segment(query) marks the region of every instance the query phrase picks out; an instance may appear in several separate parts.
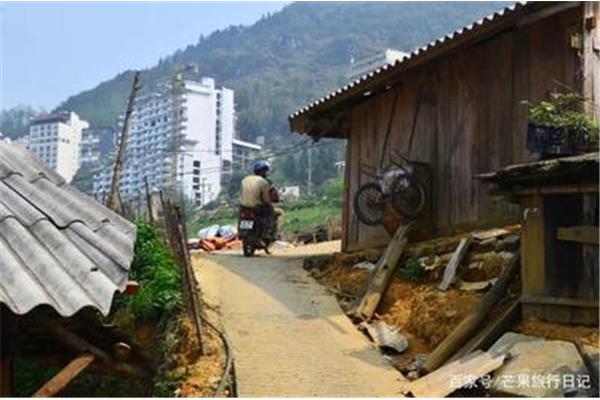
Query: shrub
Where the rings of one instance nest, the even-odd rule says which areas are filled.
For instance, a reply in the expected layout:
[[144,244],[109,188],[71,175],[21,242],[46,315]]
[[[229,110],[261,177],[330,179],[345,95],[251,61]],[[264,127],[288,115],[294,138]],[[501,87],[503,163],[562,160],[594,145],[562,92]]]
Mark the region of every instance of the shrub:
[[138,282],[140,286],[138,293],[132,296],[119,296],[115,304],[118,309],[133,314],[136,321],[160,321],[169,316],[180,307],[182,301],[180,272],[174,258],[158,230],[147,221],[136,221],[137,227],[137,238],[135,246],[134,257],[130,272],[130,278]]
[[399,270],[399,274],[402,278],[410,281],[419,283],[424,281],[426,276],[426,272],[417,258],[411,256],[407,261],[404,267]]
[[571,93],[559,93],[555,92],[550,94],[550,99],[546,101],[542,101],[538,104],[533,106],[527,102],[524,103],[529,105],[529,117],[531,121],[540,125],[546,125],[569,128],[578,133],[586,134],[594,140],[597,140],[600,127],[598,123],[581,111],[582,100],[577,94]]

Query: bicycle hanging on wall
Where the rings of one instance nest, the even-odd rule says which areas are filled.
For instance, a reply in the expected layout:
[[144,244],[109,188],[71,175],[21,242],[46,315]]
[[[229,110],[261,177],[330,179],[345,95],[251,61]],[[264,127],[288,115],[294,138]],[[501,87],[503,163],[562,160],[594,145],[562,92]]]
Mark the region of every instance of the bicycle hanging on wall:
[[[355,212],[359,220],[367,225],[374,226],[380,225],[384,222],[385,203],[389,204],[401,215],[408,220],[412,220],[418,217],[425,207],[426,203],[426,193],[425,186],[415,174],[415,163],[398,153],[401,163],[391,162],[389,166],[383,167],[384,159],[391,131],[394,114],[398,99],[398,92],[396,90],[388,123],[386,134],[382,148],[378,168],[362,165],[362,170],[375,180],[361,185],[355,194],[353,203]],[[421,97],[423,85],[421,85],[412,123],[411,135],[409,139],[408,154],[410,154],[418,114],[421,102]]]

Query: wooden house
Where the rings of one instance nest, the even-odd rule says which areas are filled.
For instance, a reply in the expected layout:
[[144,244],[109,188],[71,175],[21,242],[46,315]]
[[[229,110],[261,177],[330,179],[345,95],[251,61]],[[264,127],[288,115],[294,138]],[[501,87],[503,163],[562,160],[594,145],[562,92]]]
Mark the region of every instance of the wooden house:
[[522,221],[521,254],[522,312],[524,317],[532,317],[544,321],[598,326],[599,286],[599,199],[598,195],[599,153],[592,153],[580,156],[569,157],[510,166],[480,177],[484,180],[495,184],[494,192],[503,194],[519,204]]
[[[339,138],[347,140],[345,188],[343,215],[343,250],[348,251],[388,243],[389,235],[383,227],[371,227],[360,222],[352,209],[352,199],[359,186],[373,179],[371,171],[378,166],[382,153],[385,166],[402,155],[423,165],[420,172],[427,181],[428,207],[420,218],[417,231],[421,236],[427,237],[519,220],[518,208],[491,196],[482,182],[474,178],[477,174],[497,170],[504,166],[528,161],[530,157],[526,145],[528,110],[522,101],[537,102],[546,98],[554,90],[580,92],[586,97],[586,110],[599,116],[600,64],[599,6],[597,2],[536,2],[515,4],[414,51],[404,59],[376,70],[293,113],[289,118],[291,130],[315,138]],[[389,142],[385,143],[388,122],[391,127]]]

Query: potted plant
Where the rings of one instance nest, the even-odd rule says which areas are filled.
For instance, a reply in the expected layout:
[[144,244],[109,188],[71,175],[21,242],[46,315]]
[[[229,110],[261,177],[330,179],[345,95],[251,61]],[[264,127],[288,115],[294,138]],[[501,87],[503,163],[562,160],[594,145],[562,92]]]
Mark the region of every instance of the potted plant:
[[543,158],[547,158],[574,155],[590,151],[598,145],[599,124],[590,117],[581,111],[582,98],[576,94],[570,93],[561,93],[553,92],[548,100],[542,101],[538,104],[533,106],[529,102],[529,120],[527,138],[527,147],[533,153],[539,154]]

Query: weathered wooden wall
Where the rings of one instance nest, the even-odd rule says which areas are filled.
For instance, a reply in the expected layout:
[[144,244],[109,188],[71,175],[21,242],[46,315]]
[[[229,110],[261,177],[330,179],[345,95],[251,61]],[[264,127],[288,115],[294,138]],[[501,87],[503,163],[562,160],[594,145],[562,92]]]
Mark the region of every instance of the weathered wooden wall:
[[527,108],[522,101],[537,102],[546,98],[552,90],[570,88],[580,90],[582,78],[581,64],[577,49],[571,48],[571,35],[582,32],[582,7],[576,7],[537,21],[529,21],[498,33],[482,41],[457,50],[452,54],[436,59],[403,74],[399,88],[356,105],[352,110],[351,131],[348,143],[346,180],[348,191],[346,197],[344,250],[352,250],[384,243],[390,239],[384,228],[367,226],[359,222],[351,207],[353,196],[360,185],[372,179],[364,165],[377,167],[379,160],[395,92],[399,94],[390,142],[385,151],[386,161],[397,152],[406,155],[417,99],[421,97],[421,106],[417,120],[414,141],[408,158],[429,163],[433,179],[429,192],[433,236],[473,227],[517,220],[518,209],[488,194],[488,187],[474,178],[477,174],[496,170],[503,166],[529,160],[526,143]]

